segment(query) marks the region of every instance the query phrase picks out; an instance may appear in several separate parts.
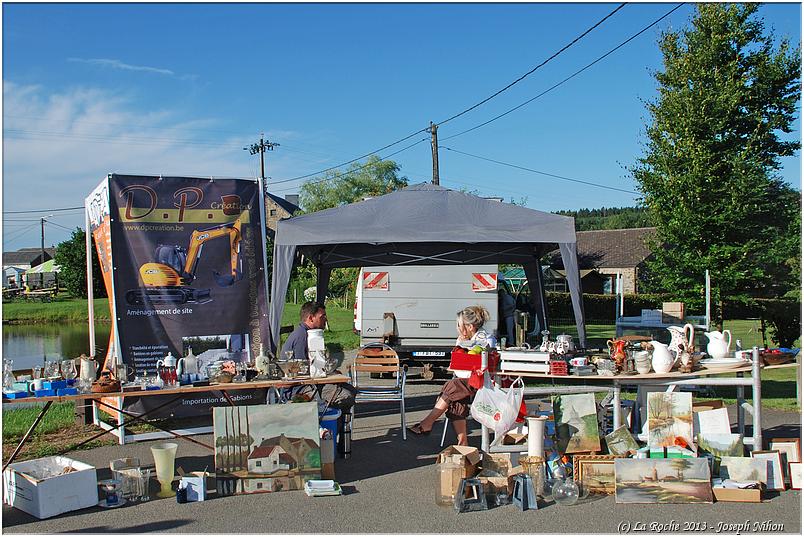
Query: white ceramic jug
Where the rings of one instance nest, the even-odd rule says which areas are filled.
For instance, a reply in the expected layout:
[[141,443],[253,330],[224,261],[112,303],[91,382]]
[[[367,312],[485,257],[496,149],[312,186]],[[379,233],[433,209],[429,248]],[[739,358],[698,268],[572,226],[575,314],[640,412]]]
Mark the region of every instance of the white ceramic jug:
[[565,334],[561,334],[556,337],[557,342],[561,344],[561,348],[565,349],[560,353],[570,352],[574,352],[575,348],[572,336]]
[[661,374],[667,373],[671,370],[675,363],[675,357],[670,352],[668,346],[657,341],[651,341],[650,344],[653,348],[652,367],[655,372]]
[[157,360],[156,367],[158,368],[162,366],[167,367],[177,367],[177,360],[170,351],[167,356],[163,359]]
[[81,380],[90,384],[95,381],[97,377],[98,363],[93,359],[82,354],[79,358],[80,366],[80,378]]
[[188,348],[188,355],[185,357],[179,359],[177,363],[177,374],[181,375],[188,374],[195,375],[199,373],[198,360],[196,356],[192,353],[192,348]]
[[718,360],[726,359],[729,355],[731,339],[731,334],[729,330],[724,330],[723,333],[716,330],[711,332],[703,332],[709,340],[707,347],[707,354],[712,358]]

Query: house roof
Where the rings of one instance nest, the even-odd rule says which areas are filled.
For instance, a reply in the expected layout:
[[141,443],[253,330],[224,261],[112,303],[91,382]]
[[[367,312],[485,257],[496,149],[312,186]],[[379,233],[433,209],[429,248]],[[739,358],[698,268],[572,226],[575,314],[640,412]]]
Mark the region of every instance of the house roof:
[[[41,253],[41,248],[23,248],[13,252],[3,252],[2,257],[2,261],[3,265],[14,265],[27,264],[29,265],[40,257]],[[55,255],[56,248],[50,247],[52,248],[45,248],[45,261],[52,259]]]
[[[602,268],[627,268],[636,267],[646,260],[651,252],[646,244],[647,240],[655,236],[656,227],[644,227],[641,228],[587,231],[577,233],[579,259],[583,259],[583,257],[598,258],[598,262],[592,266]],[[593,268],[587,266],[581,261],[582,268]]]
[[270,193],[267,193],[268,197],[275,203],[280,207],[286,211],[292,216],[300,207],[296,205],[285,199]]
[[262,445],[257,447],[249,454],[248,459],[255,459],[266,458],[270,456],[275,449],[279,448],[281,447],[277,445],[269,446],[264,446]]
[[[656,231],[655,227],[584,231],[576,232],[579,269],[610,268],[633,268],[639,266],[651,253],[645,241],[655,235]],[[551,253],[552,267],[561,266],[561,260],[557,250]]]

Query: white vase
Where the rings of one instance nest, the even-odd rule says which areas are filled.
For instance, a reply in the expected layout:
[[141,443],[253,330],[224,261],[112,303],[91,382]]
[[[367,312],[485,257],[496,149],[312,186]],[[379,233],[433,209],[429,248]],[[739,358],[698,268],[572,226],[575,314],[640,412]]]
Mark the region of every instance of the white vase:
[[175,458],[178,444],[174,443],[162,443],[151,447],[156,469],[157,479],[162,487],[157,495],[159,498],[169,498],[175,496],[171,486],[174,476],[174,472]]
[[528,428],[527,447],[527,455],[533,457],[544,457],[544,437],[546,417],[542,416],[540,417],[527,417]]

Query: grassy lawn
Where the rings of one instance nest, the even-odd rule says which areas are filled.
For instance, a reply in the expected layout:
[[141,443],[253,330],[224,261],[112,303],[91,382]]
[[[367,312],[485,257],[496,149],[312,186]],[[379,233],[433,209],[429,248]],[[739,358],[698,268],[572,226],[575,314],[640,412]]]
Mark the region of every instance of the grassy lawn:
[[[88,318],[87,303],[86,299],[69,298],[65,296],[55,298],[50,302],[39,302],[17,301],[3,303],[3,321],[23,324],[27,323],[70,322],[86,322]],[[94,315],[96,320],[110,321],[108,299],[104,298],[94,299]]]

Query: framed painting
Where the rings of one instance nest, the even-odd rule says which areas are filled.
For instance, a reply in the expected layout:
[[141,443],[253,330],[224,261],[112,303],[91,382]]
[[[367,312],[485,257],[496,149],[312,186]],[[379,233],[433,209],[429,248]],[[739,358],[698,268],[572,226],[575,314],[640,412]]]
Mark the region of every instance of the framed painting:
[[652,447],[666,447],[680,445],[684,447],[691,448],[693,444],[693,427],[692,396],[691,392],[652,392],[647,394],[647,423],[648,445]]
[[581,483],[591,493],[614,494],[615,488],[614,461],[616,457],[613,455],[575,455],[573,458],[573,476],[574,480]]
[[755,459],[761,459],[767,461],[767,480],[766,484],[768,490],[785,490],[785,485],[783,476],[782,461],[780,452],[776,450],[768,450],[764,451],[755,451],[751,452],[751,457]]
[[213,423],[215,448],[214,457],[218,494],[225,495],[273,492],[288,490],[303,490],[306,481],[321,478],[321,461],[318,407],[316,402],[289,404],[213,407]]
[[598,425],[596,401],[593,393],[556,396],[552,398],[558,450],[562,453],[571,453],[600,451],[600,437]]
[[697,436],[697,442],[699,451],[718,457],[744,457],[744,447],[742,435],[733,433],[727,434],[721,434],[699,433]]
[[710,467],[706,458],[652,459],[615,458],[615,503],[712,503],[713,499],[710,478]]
[[790,478],[791,489],[797,490],[801,490],[802,470],[802,462],[789,462],[788,465],[788,474]]
[[634,453],[640,448],[633,436],[628,429],[626,425],[622,425],[604,437],[609,453],[613,455],[627,455],[630,453]]
[[746,457],[721,457],[718,472],[720,478],[725,479],[730,479],[736,481],[752,481],[764,483],[767,487],[768,471],[768,463],[762,460]]
[[788,485],[790,484],[789,467],[789,463],[797,462],[801,462],[800,442],[800,438],[774,438],[769,441],[769,450],[776,450],[780,452],[782,463],[782,467],[785,474],[785,481]]

